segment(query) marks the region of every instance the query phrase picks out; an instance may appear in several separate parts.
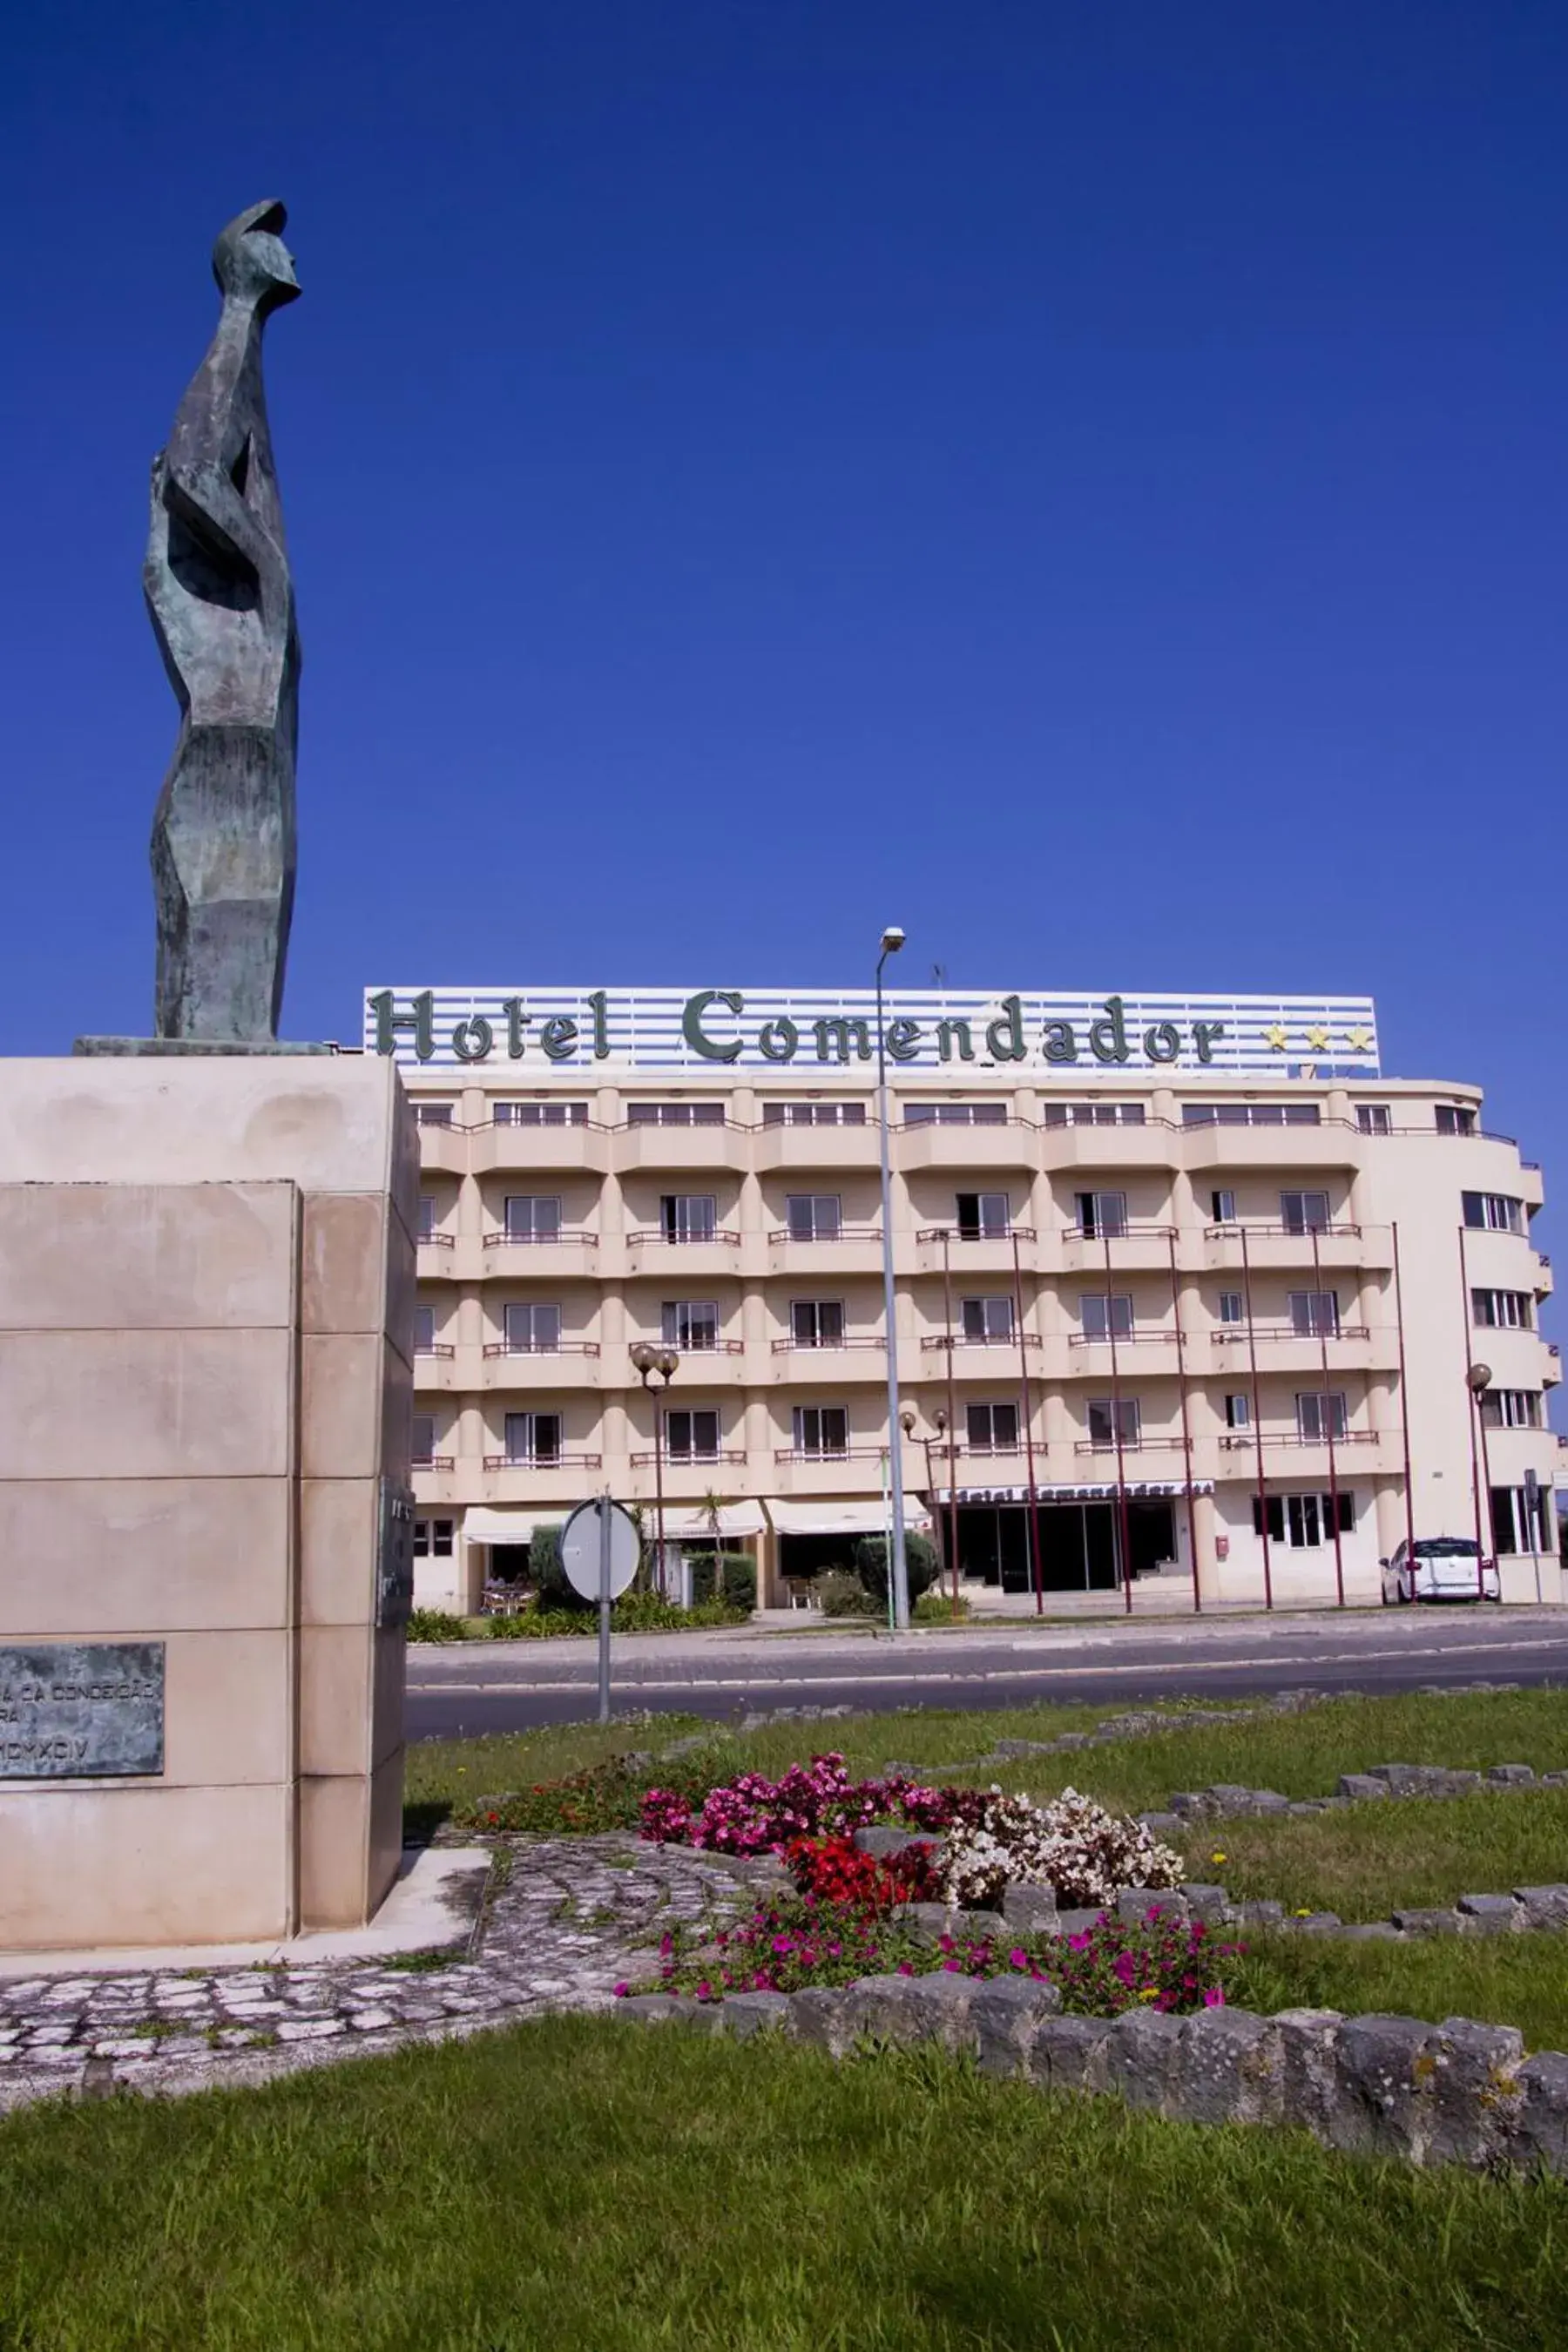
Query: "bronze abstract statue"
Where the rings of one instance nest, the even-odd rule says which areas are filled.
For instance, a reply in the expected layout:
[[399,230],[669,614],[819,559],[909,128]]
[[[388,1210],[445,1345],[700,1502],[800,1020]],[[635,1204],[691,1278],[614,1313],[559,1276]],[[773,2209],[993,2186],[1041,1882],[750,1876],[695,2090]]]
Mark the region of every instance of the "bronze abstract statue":
[[252,206],[224,228],[213,255],[223,307],[212,342],[178,409],[166,447],[154,461],[143,587],[155,631],[184,717],[157,808],[151,844],[157,924],[155,1033],[159,1039],[264,1045],[277,1037],[295,883],[295,774],[300,641],[263,388],[262,340],[267,317],[300,293],[291,257],[281,240],[285,206],[274,201]]

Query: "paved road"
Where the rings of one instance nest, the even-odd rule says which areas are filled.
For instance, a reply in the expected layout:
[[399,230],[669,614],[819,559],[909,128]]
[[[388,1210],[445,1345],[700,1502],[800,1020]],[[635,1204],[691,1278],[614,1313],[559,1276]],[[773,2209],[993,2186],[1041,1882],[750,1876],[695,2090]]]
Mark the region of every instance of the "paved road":
[[[1568,1611],[1513,1609],[1260,1616],[1220,1621],[1029,1629],[1025,1625],[905,1635],[754,1633],[742,1629],[690,1635],[620,1637],[616,1643],[615,1688],[617,1707],[686,1712],[718,1720],[757,1709],[814,1704],[881,1711],[921,1704],[949,1707],[1003,1706],[1040,1699],[1124,1702],[1184,1695],[1264,1692],[1283,1687],[1403,1689],[1435,1682],[1568,1683]],[[591,1717],[595,1709],[595,1644],[578,1641],[414,1648],[409,1654],[408,1731],[414,1739],[497,1733]]]

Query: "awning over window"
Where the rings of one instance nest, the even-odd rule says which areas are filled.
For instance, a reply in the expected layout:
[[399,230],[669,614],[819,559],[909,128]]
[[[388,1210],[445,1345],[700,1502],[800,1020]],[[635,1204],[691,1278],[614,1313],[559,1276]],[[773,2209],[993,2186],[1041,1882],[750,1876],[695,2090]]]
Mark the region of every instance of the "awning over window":
[[[667,1540],[691,1546],[711,1538],[715,1532],[710,1514],[700,1507],[667,1505],[663,1515]],[[762,1506],[753,1500],[729,1504],[719,1511],[717,1533],[722,1538],[740,1538],[761,1535],[765,1525]],[[650,1538],[655,1528],[654,1508],[644,1503],[645,1529]]]
[[[765,1507],[776,1532],[794,1535],[879,1534],[885,1531],[889,1511],[879,1496],[860,1500],[849,1497],[842,1501],[805,1502],[770,1499]],[[929,1515],[920,1503],[906,1496],[905,1514],[907,1527],[922,1531],[929,1528]]]
[[[500,1507],[469,1507],[463,1518],[462,1532],[470,1540],[486,1544],[523,1545],[530,1542],[535,1531],[543,1525],[563,1525],[569,1514],[565,1507],[548,1509]],[[421,1517],[426,1515],[425,1506],[420,1507]],[[435,1516],[434,1506],[428,1515]]]

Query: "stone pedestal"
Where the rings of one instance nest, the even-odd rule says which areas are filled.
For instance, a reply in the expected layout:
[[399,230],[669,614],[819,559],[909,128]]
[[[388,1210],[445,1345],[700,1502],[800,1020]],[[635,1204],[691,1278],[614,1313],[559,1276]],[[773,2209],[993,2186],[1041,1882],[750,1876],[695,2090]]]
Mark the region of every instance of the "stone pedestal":
[[391,1062],[347,1056],[16,1061],[0,1064],[0,1947],[26,1948],[254,1940],[366,1920],[395,1876],[401,1846],[404,1630],[383,1589],[387,1531],[407,1537],[417,1143]]

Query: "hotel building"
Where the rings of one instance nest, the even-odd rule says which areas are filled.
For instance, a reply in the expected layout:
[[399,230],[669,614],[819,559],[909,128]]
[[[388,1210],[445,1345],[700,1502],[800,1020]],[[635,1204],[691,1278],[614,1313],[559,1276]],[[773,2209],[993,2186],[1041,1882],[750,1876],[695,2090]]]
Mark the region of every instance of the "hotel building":
[[[1548,1402],[1560,1366],[1537,1321],[1552,1276],[1530,1238],[1542,1177],[1510,1139],[1488,1132],[1477,1086],[1384,1078],[1368,1001],[889,992],[884,1008],[896,1331],[885,1325],[876,1000],[868,992],[394,989],[366,992],[364,1050],[395,1053],[419,1118],[422,1170],[415,1402],[417,1599],[472,1610],[489,1580],[518,1572],[534,1531],[598,1490],[652,1509],[660,1473],[671,1552],[723,1538],[752,1554],[760,1604],[778,1605],[888,1521],[888,1446],[900,1444],[908,1525],[954,1539],[964,1580],[1021,1598],[1175,1577],[1207,1601],[1368,1601],[1401,1538],[1481,1533],[1509,1601],[1561,1600]],[[632,1361],[640,1341],[677,1360],[668,1386]],[[906,1427],[889,1433],[889,1337]]]

